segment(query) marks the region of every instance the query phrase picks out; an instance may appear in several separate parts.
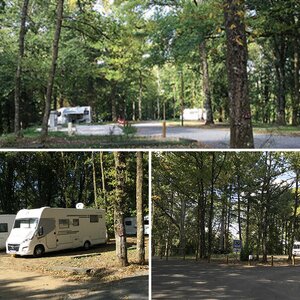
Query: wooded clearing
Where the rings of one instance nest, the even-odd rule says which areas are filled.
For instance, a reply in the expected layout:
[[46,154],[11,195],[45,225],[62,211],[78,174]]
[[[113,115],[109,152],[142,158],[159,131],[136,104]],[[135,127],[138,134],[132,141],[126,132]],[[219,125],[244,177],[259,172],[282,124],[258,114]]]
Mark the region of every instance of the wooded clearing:
[[47,137],[49,111],[70,106],[92,106],[93,122],[115,121],[119,118],[128,120],[179,119],[185,108],[205,109],[205,119],[207,124],[222,122],[230,124],[230,146],[234,148],[253,148],[252,125],[258,123],[285,125],[298,125],[300,121],[299,108],[299,0],[264,1],[250,0],[178,0],[142,1],[138,0],[122,1],[30,1],[9,1],[1,0],[0,5],[0,120],[0,134],[14,133],[17,137],[22,136],[22,130],[35,125],[42,125],[41,138]]
[[153,193],[152,200],[154,212],[153,216],[152,247],[154,255],[167,257],[172,256],[184,258],[190,256],[197,260],[205,260],[210,261],[215,254],[229,254],[231,260],[235,240],[241,241],[241,245],[239,259],[247,261],[250,253],[257,261],[267,262],[268,255],[287,255],[291,261],[294,242],[300,240],[299,221],[299,181],[300,157],[298,152],[188,152],[182,153],[156,153],[153,162]]

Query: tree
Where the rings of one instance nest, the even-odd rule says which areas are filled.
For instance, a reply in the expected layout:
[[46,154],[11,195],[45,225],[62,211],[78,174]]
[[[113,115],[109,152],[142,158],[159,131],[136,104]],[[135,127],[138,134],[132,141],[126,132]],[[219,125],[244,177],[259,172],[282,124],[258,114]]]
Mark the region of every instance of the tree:
[[21,135],[20,128],[20,108],[21,86],[22,64],[24,53],[24,46],[26,30],[26,23],[28,8],[29,0],[24,0],[23,3],[22,11],[21,16],[21,22],[19,36],[19,50],[17,67],[15,81],[15,121],[14,119],[15,126],[14,131],[16,136],[18,137]]
[[145,255],[144,234],[144,223],[143,202],[143,152],[140,152],[140,151],[136,153],[136,169],[137,167],[136,174],[136,197],[137,219],[137,241],[138,259],[138,263],[141,264],[145,264]]
[[254,148],[250,106],[248,91],[247,60],[248,56],[246,36],[244,20],[245,10],[244,5],[244,1],[238,0],[225,0],[224,5],[225,27],[227,39],[227,72],[229,88],[230,123],[230,146],[233,148]]
[[118,260],[118,264],[123,267],[128,265],[127,251],[126,242],[126,236],[124,220],[124,208],[126,200],[125,186],[126,174],[126,154],[123,152],[114,152],[115,163],[116,181],[115,193],[114,210],[114,227],[116,243],[116,255]]
[[45,103],[45,107],[42,125],[42,137],[43,139],[47,136],[48,132],[48,121],[50,113],[52,96],[53,90],[54,79],[57,65],[58,52],[59,48],[59,43],[62,25],[63,18],[64,4],[64,0],[57,0],[56,21],[56,25],[53,43],[52,58],[51,67],[49,73]]

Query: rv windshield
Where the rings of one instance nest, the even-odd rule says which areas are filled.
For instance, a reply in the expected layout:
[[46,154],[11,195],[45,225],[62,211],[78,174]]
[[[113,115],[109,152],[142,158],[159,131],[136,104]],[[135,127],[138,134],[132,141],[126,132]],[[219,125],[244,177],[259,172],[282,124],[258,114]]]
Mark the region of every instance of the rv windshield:
[[38,219],[36,218],[27,218],[25,219],[16,219],[15,221],[14,228],[29,229],[35,229],[38,222]]

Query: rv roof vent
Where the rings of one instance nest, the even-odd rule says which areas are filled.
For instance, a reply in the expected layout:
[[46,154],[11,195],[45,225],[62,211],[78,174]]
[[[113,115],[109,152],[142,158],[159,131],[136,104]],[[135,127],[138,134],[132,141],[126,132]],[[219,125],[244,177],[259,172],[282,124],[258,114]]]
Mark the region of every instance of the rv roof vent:
[[77,209],[83,209],[84,208],[84,204],[82,203],[77,203],[76,206]]

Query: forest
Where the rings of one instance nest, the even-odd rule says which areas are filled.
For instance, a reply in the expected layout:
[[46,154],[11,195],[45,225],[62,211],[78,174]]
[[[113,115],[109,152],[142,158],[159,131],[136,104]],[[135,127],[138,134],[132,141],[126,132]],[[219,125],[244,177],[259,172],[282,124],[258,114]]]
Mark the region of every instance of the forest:
[[1,0],[0,5],[0,120],[0,134],[14,133],[20,137],[22,130],[32,126],[43,126],[42,135],[47,136],[47,126],[50,110],[65,106],[89,105],[93,108],[94,122],[115,121],[120,115],[128,120],[178,119],[185,108],[206,108],[206,124],[225,122],[231,129],[231,148],[253,148],[252,124],[299,125],[299,0],[262,1],[252,0],[165,0],[95,1],[67,0],[46,1],[15,0],[11,1]]
[[[135,216],[143,221],[143,217],[148,211],[148,154],[141,152],[33,152],[0,152],[0,213],[9,214],[15,214],[21,209],[39,208],[44,206],[68,208],[75,207],[77,203],[83,203],[85,207],[102,208],[106,210],[106,221],[108,236],[117,240],[121,239],[119,246],[126,248],[126,238],[124,226],[124,217]],[[141,261],[145,262],[145,251]],[[123,256],[120,265],[126,265],[127,261],[123,264]],[[143,243],[145,239],[141,237]]]
[[299,222],[299,191],[300,157],[299,152],[157,152],[153,158],[153,182],[152,203],[153,208],[152,251],[157,256],[193,256],[196,260],[207,259],[216,254],[228,254],[233,252],[233,239],[242,240],[242,247],[240,255],[242,260],[247,260],[249,254],[253,254],[257,260],[267,262],[267,255],[288,255],[291,260],[294,241],[299,241],[300,237]]

